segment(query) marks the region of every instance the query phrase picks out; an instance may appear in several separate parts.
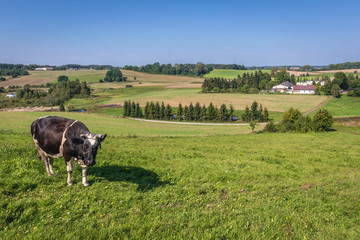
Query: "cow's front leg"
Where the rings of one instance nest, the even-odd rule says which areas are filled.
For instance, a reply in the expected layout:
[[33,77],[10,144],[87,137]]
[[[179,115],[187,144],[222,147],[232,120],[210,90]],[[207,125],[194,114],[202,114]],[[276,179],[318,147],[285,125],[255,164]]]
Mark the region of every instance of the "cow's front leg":
[[86,165],[82,165],[81,167],[82,173],[82,183],[85,187],[89,186],[89,182],[88,184],[86,176],[87,167]]
[[67,167],[67,171],[68,175],[67,182],[68,185],[71,186],[73,185],[71,175],[73,171],[72,163],[73,161],[72,159],[70,160],[67,162],[66,161]]

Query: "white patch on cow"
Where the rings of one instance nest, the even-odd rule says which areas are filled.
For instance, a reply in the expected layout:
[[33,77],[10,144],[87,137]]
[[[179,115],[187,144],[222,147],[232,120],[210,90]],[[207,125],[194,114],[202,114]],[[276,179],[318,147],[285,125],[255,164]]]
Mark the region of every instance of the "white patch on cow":
[[85,187],[89,186],[89,183],[87,181],[86,174],[87,168],[86,166],[82,167],[84,166],[81,167],[82,175],[82,183]]
[[92,138],[88,138],[89,141],[92,146],[94,146],[96,144],[97,140]]
[[67,171],[68,173],[67,184],[70,186],[74,185],[72,184],[72,180],[71,175],[73,170],[72,165],[73,160],[71,159],[70,161],[66,163],[67,165]]
[[37,119],[47,118],[49,116],[45,116],[44,117],[40,117]]

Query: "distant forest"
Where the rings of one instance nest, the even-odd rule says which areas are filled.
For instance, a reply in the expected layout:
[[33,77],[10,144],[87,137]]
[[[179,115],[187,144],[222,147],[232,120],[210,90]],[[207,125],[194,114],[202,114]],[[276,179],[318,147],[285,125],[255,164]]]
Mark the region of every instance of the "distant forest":
[[347,62],[343,63],[335,64],[330,64],[329,67],[330,70],[334,70],[349,69],[359,69],[360,67],[360,62]]
[[139,67],[138,66],[126,65],[121,69],[148,73],[157,74],[177,75],[190,76],[201,76],[210,72],[214,69],[227,69],[242,70],[246,70],[245,65],[229,64],[205,64],[200,62],[196,64],[161,64],[157,62],[153,64],[144,65]]
[[[86,69],[105,70],[115,68],[111,65],[88,65],[70,64],[58,66],[45,65],[29,64],[31,65],[16,64],[12,64],[0,63],[0,71],[11,70],[34,70],[37,68],[50,67],[54,70],[58,70],[77,69]],[[1,72],[0,75],[2,75]]]

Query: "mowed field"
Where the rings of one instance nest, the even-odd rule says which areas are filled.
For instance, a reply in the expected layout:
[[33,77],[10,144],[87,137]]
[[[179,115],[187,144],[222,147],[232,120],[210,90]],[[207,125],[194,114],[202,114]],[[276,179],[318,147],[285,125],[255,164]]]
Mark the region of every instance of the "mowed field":
[[[360,239],[360,191],[360,129],[335,125],[335,132],[301,134],[291,133],[235,135],[226,135],[225,131],[220,135],[192,137],[183,136],[180,131],[174,134],[169,131],[160,137],[155,137],[151,134],[141,137],[122,136],[118,128],[129,127],[125,124],[115,125],[126,120],[97,116],[92,116],[70,113],[63,116],[80,119],[94,132],[110,134],[98,152],[96,164],[88,169],[89,188],[82,187],[80,167],[74,170],[72,187],[66,186],[66,174],[49,177],[38,158],[29,131],[31,122],[42,113],[24,113],[0,113],[0,228],[0,239],[51,239],[55,238],[70,239],[241,239]],[[56,173],[63,173],[67,169],[61,158],[53,162]]]

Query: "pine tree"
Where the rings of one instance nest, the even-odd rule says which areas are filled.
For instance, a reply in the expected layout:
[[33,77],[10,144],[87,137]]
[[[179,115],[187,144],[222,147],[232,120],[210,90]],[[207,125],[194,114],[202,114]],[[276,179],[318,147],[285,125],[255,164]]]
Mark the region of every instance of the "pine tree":
[[251,120],[258,120],[258,112],[257,107],[258,109],[258,103],[255,101],[254,101],[251,106]]
[[241,117],[242,117],[242,121],[249,122],[251,121],[251,114],[250,110],[248,106],[247,105],[244,113],[243,113]]
[[227,120],[226,119],[228,118],[228,111],[225,104],[222,104],[219,111],[219,120],[223,122]]
[[194,113],[193,116],[195,121],[199,121],[201,118],[201,107],[199,102],[198,101],[195,105],[194,109]]
[[207,108],[204,104],[203,107],[201,109],[201,120],[207,120]]
[[128,102],[126,99],[124,102],[124,107],[123,116],[127,116],[127,114]]
[[232,104],[230,106],[229,112],[229,116],[228,121],[233,121],[234,113],[234,108]]
[[183,116],[183,110],[182,105],[180,102],[178,108],[176,115],[176,119],[179,121],[182,121],[183,119],[182,114]]
[[263,118],[264,122],[268,122],[269,120],[269,114],[267,109],[265,106],[263,114]]
[[263,122],[264,118],[263,113],[263,108],[261,103],[259,108],[258,115],[258,120],[259,122]]
[[167,120],[172,120],[173,118],[172,109],[170,105],[168,104],[167,103],[165,110],[165,115]]
[[192,103],[190,103],[188,111],[188,116],[190,117],[188,117],[190,121],[193,121],[194,119],[194,108]]
[[159,102],[156,102],[155,107],[155,114],[154,118],[157,119],[161,119],[160,114],[160,106]]
[[163,101],[160,108],[160,119],[165,119],[165,106]]
[[207,108],[207,119],[211,121],[216,119],[216,110],[213,104],[212,103],[211,101],[209,105]]
[[143,118],[143,114],[139,104],[138,102],[136,105],[136,117],[139,118]]
[[188,108],[188,106],[185,106],[184,109],[184,120],[189,121]]
[[149,110],[150,106],[149,102],[146,102],[145,109],[144,110],[144,114],[146,119],[149,119],[150,111]]
[[136,117],[136,107],[135,102],[132,102],[131,107],[131,115],[130,113],[131,117]]

